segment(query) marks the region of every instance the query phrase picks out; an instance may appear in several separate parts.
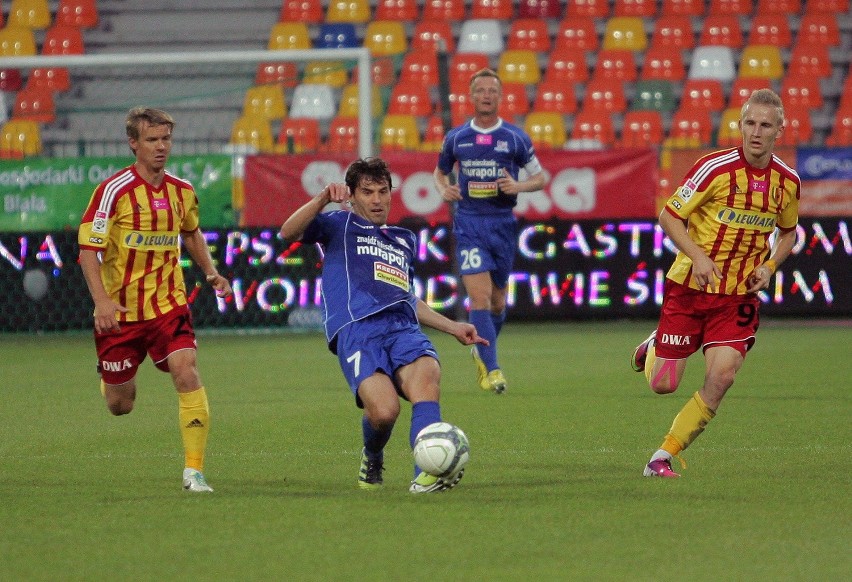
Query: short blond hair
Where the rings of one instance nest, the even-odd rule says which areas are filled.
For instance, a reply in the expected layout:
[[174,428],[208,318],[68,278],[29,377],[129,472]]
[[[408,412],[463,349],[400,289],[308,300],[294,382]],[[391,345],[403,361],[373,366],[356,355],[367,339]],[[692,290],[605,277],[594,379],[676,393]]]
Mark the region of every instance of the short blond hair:
[[751,104],[759,105],[763,105],[775,107],[779,118],[779,125],[783,125],[784,119],[784,110],[781,98],[773,91],[767,88],[763,88],[754,91],[742,106],[741,111],[741,117],[745,115],[746,108]]
[[470,83],[470,88],[472,89],[474,83],[477,79],[482,78],[493,78],[497,80],[498,84],[502,87],[502,83],[498,74],[494,70],[487,68],[483,68],[475,73],[471,78]]

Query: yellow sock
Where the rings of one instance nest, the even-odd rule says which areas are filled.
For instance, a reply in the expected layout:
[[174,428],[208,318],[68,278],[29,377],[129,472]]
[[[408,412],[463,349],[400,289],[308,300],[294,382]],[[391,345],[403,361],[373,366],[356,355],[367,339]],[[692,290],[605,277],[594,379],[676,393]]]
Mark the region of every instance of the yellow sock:
[[715,416],[715,412],[704,403],[697,391],[693,396],[684,406],[675,418],[661,448],[675,456],[690,445],[703,431],[711,419]]
[[651,345],[648,349],[646,355],[644,371],[645,376],[650,386],[651,383],[651,376],[654,365],[656,358],[656,354],[655,345]]
[[102,396],[106,397],[105,396],[106,390],[106,386],[104,381],[102,379],[100,382],[100,389]]
[[202,385],[198,390],[186,393],[178,393],[179,401],[179,418],[181,434],[185,451],[185,467],[202,471],[207,439],[209,432],[210,416],[208,402],[205,389]]

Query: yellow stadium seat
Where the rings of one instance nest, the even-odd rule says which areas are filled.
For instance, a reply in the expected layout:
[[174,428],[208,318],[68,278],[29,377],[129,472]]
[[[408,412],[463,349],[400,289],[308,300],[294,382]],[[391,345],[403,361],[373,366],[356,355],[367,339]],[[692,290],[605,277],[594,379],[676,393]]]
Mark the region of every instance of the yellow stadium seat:
[[[358,117],[359,113],[359,86],[355,83],[351,83],[344,86],[341,92],[340,102],[337,116],[343,118]],[[372,85],[371,111],[374,118],[378,118],[382,112],[382,100],[378,87]]]
[[729,147],[737,147],[742,144],[742,136],[739,127],[739,121],[741,112],[741,108],[727,108],[722,112],[717,133],[717,146],[722,148]]
[[312,45],[307,24],[303,22],[278,22],[271,28],[268,44],[268,50],[307,49],[312,48]]
[[541,112],[533,111],[526,116],[524,123],[524,129],[530,137],[534,147],[542,149],[561,149],[564,145],[567,139],[567,134],[563,116],[561,114],[553,112]]
[[286,116],[286,104],[283,89],[280,85],[273,84],[250,87],[247,91],[244,99],[243,112],[243,116],[260,116],[267,120],[276,120],[281,119]]
[[12,0],[9,10],[8,21],[8,25],[15,26],[21,26],[32,29],[42,30],[48,28],[52,22],[52,17],[48,1],[46,0]]
[[635,51],[643,51],[647,46],[647,37],[644,28],[644,22],[643,18],[636,16],[616,16],[609,19],[606,24],[603,39],[603,49],[619,49]]
[[344,61],[310,61],[305,65],[302,82],[306,84],[325,84],[337,89],[341,88],[346,85],[349,80],[349,72]]
[[241,116],[232,124],[232,129],[230,143],[237,146],[242,146],[247,150],[243,153],[249,153],[253,151],[260,152],[272,152],[274,148],[272,135],[269,122],[266,118],[258,116]]
[[739,77],[748,78],[754,77],[765,78],[776,80],[782,78],[784,74],[784,68],[780,50],[777,46],[765,45],[747,45],[742,51],[740,60]]
[[519,83],[527,85],[539,83],[541,76],[541,72],[538,60],[538,53],[530,50],[508,50],[500,55],[498,63],[498,73],[503,83]]
[[20,159],[20,158],[40,155],[42,147],[39,124],[35,121],[29,120],[13,119],[6,122],[0,130],[0,158],[9,159]]
[[8,25],[4,28],[0,29],[0,56],[35,56],[37,52],[35,37],[32,29],[20,26]]
[[397,114],[393,115],[387,115],[383,118],[380,129],[379,145],[381,150],[386,151],[416,151],[420,149],[421,141],[419,130],[416,118],[412,115],[404,114]]
[[404,54],[408,49],[408,42],[404,24],[399,21],[372,21],[367,26],[364,38],[364,47],[368,48],[373,56],[388,56]]
[[371,16],[370,4],[369,0],[329,0],[326,15],[325,21],[331,23],[342,22],[361,23],[365,23],[369,21]]

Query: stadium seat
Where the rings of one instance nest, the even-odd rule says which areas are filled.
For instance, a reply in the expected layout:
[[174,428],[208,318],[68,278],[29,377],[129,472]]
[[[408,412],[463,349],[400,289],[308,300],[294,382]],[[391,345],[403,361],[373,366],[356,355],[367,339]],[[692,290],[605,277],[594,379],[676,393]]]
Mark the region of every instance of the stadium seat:
[[67,26],[73,26],[85,29],[95,28],[99,22],[99,12],[96,4],[96,0],[59,0],[58,6],[56,12],[54,24],[59,24]]
[[688,78],[703,78],[716,79],[726,83],[732,81],[737,75],[734,60],[734,52],[730,47],[718,46],[705,46],[698,46],[693,50],[688,74]]
[[15,92],[19,90],[23,87],[23,79],[19,69],[4,69],[6,68],[0,70],[0,91],[7,92]]
[[739,17],[733,14],[718,14],[716,15],[708,15],[703,20],[702,28],[699,40],[699,45],[710,46],[714,45],[729,47],[734,49],[738,49],[742,47],[744,43],[744,38],[740,22]]
[[668,137],[685,142],[690,142],[696,140],[703,146],[709,146],[712,140],[713,124],[709,111],[705,110],[680,108],[674,114],[672,118],[672,122]]
[[751,14],[754,8],[753,0],[709,0],[706,15],[730,15],[747,16]]
[[[53,25],[46,32],[41,54],[47,56],[84,54],[83,40],[80,28],[66,25]],[[67,91],[71,86],[69,73],[66,68],[58,67],[33,69],[27,86],[47,87],[54,91],[61,92]]]
[[348,81],[349,74],[345,61],[308,61],[305,65],[302,78],[302,84],[324,84],[336,89],[342,88]]
[[290,111],[290,117],[307,117],[322,120],[329,120],[335,116],[337,108],[332,87],[322,84],[307,84],[303,83],[294,88]]
[[616,17],[640,17],[652,19],[656,16],[657,8],[657,4],[656,0],[613,0],[612,15]]
[[704,0],[661,0],[660,16],[668,16],[672,15],[687,16],[695,16],[700,17],[704,15]]
[[426,127],[421,144],[420,151],[437,153],[441,151],[442,146],[445,133],[442,115],[437,114],[432,116],[427,120]]
[[319,120],[311,118],[285,118],[282,121],[277,143],[275,149],[276,153],[309,153],[318,151],[320,147],[321,139]]
[[528,85],[538,83],[541,78],[541,71],[538,62],[538,54],[530,50],[507,50],[501,54],[498,60],[498,67],[497,71],[502,83],[520,83]]
[[247,117],[255,116],[264,118],[268,121],[281,119],[286,116],[286,103],[283,89],[280,85],[272,84],[249,87],[245,94],[242,113]]
[[831,147],[845,147],[852,146],[852,107],[848,110],[838,109],[835,115],[831,130],[825,141],[825,145]]
[[302,22],[310,24],[318,24],[323,22],[324,18],[322,0],[283,0],[279,14],[278,22]]
[[395,20],[405,22],[416,22],[419,18],[419,8],[417,0],[377,0],[375,3],[375,9],[374,20],[381,20],[391,21]]
[[611,115],[602,111],[594,111],[586,109],[582,109],[575,117],[571,135],[571,140],[593,140],[607,147],[615,145],[616,141],[614,127]]
[[610,14],[610,9],[609,0],[573,0],[566,3],[566,16],[580,16],[598,18],[607,18]]
[[314,42],[314,48],[353,48],[362,46],[357,36],[355,25],[351,23],[320,23],[317,36]]
[[809,75],[820,78],[828,78],[832,76],[832,65],[828,45],[821,43],[800,43],[796,42],[792,50],[788,66],[788,73],[800,75]]
[[681,100],[682,105],[689,108],[700,109],[702,108],[712,112],[717,112],[722,110],[725,106],[725,98],[724,89],[721,82],[715,79],[688,79],[684,83]]
[[607,21],[603,36],[602,48],[605,50],[618,50],[643,51],[647,46],[647,37],[644,27],[644,20],[638,16],[614,16]]
[[29,120],[41,123],[52,123],[56,118],[56,114],[54,102],[53,93],[50,89],[44,88],[28,86],[16,93],[12,115],[12,119],[16,119]]
[[468,86],[459,91],[452,91],[449,96],[452,126],[461,125],[473,116],[474,110],[473,104],[470,100],[470,92]]
[[808,0],[805,5],[804,14],[815,14],[820,13],[834,15],[847,13],[849,10],[849,0]]
[[797,146],[809,146],[813,136],[813,127],[809,109],[797,107],[785,107],[784,116],[784,129],[781,135],[776,142],[778,145]]
[[676,106],[675,92],[672,82],[661,80],[640,80],[635,85],[634,97],[631,106],[631,110],[654,110],[663,113],[669,113],[675,110]]
[[413,115],[396,114],[389,114],[384,117],[380,125],[379,138],[379,146],[382,151],[416,151],[420,149],[421,140],[417,120]]
[[[396,65],[395,67],[394,57],[380,57],[371,59],[371,78],[373,83],[380,87],[388,87],[395,83],[397,78]],[[351,82],[358,82],[358,67],[356,66],[352,69]]]
[[587,51],[596,51],[599,46],[599,42],[594,19],[590,17],[580,16],[569,17],[564,18],[560,23],[558,31],[554,41],[554,49],[558,50],[563,48],[580,49]]
[[744,47],[741,53],[738,76],[741,77],[754,77],[767,78],[775,80],[779,79],[784,75],[784,70],[782,58],[780,50],[777,46],[765,45],[749,45]]
[[484,68],[490,67],[489,56],[482,53],[475,53],[457,52],[450,58],[449,68],[450,86],[453,91],[462,90],[469,93],[469,86],[471,78],[476,72]]
[[521,19],[513,20],[510,25],[507,37],[506,48],[510,50],[529,50],[547,53],[551,48],[551,42],[548,30],[548,25],[545,20],[534,18]]
[[748,41],[748,45],[772,45],[784,48],[789,47],[792,41],[792,34],[787,15],[783,13],[764,13],[758,12],[752,19]]
[[633,51],[622,49],[604,49],[598,52],[596,64],[592,76],[593,79],[616,79],[622,81],[635,81],[638,77],[637,65]]
[[577,109],[577,99],[574,88],[574,83],[568,83],[558,79],[546,79],[538,84],[537,89],[536,96],[532,106],[532,110],[546,112],[554,112],[565,115],[575,113]]
[[312,45],[307,24],[303,22],[277,22],[271,29],[267,47],[270,50],[307,49],[312,48]]
[[483,53],[489,55],[496,55],[502,53],[504,49],[504,43],[500,21],[493,19],[476,19],[472,20],[466,20],[462,23],[457,46],[459,52],[470,52]]
[[257,116],[241,116],[233,123],[231,134],[230,143],[234,145],[242,146],[248,150],[243,153],[249,153],[252,151],[271,153],[274,149],[272,136],[269,121],[265,118]]
[[695,46],[695,42],[691,19],[689,16],[681,15],[666,15],[656,18],[655,25],[651,38],[651,46],[662,46],[673,47],[681,49],[691,49]]
[[415,82],[430,88],[437,87],[439,83],[438,64],[437,54],[432,46],[418,50],[410,50],[403,59],[400,71],[399,82],[404,83]]
[[807,13],[802,17],[795,42],[798,44],[802,43],[813,44],[820,44],[828,46],[839,46],[841,41],[838,21],[836,16],[831,14],[819,13]]
[[597,78],[589,81],[586,86],[581,109],[587,111],[600,111],[610,113],[620,113],[626,110],[627,106],[627,101],[623,82],[617,79],[607,79]]
[[51,25],[53,20],[49,4],[47,0],[12,0],[9,9],[7,20],[7,26],[20,26],[35,30],[41,30],[46,29]]
[[527,85],[520,83],[506,82],[502,84],[502,97],[498,111],[498,114],[503,118],[515,124],[518,118],[527,114],[530,110],[530,102],[527,91]]
[[330,121],[329,128],[329,133],[327,139],[321,148],[322,151],[330,153],[353,153],[358,151],[358,139],[359,133],[357,117],[349,117],[337,116]]
[[662,117],[659,111],[643,110],[629,111],[624,114],[621,137],[618,141],[619,146],[632,148],[647,147],[651,145],[659,145],[663,142],[664,132]]
[[24,27],[11,25],[8,25],[0,30],[0,56],[35,56],[37,52],[35,37],[32,29]]
[[730,108],[740,108],[746,101],[754,91],[764,88],[772,88],[770,80],[765,78],[753,77],[755,78],[738,78],[733,81],[727,106]]
[[434,111],[434,106],[432,102],[428,87],[420,83],[404,83],[400,82],[394,86],[391,92],[388,104],[387,113],[391,115],[405,114],[425,118],[431,115]]
[[42,150],[41,134],[38,122],[30,120],[12,119],[4,123],[0,132],[0,159],[18,159],[40,155]]
[[428,49],[441,50],[440,42],[444,41],[444,49],[447,54],[451,55],[456,52],[456,43],[449,20],[419,20],[415,26],[410,45],[410,50],[417,50]]
[[273,84],[271,83],[279,84],[286,89],[293,89],[299,82],[299,73],[297,63],[289,61],[259,62],[256,73],[254,83],[256,85]]
[[358,24],[367,23],[371,18],[371,9],[369,0],[329,0],[326,11],[326,15],[325,22],[349,22]]
[[524,129],[529,136],[535,148],[544,150],[551,149],[561,149],[564,145],[567,139],[567,135],[563,115],[553,112],[541,112],[533,111],[526,116],[524,122]]
[[494,19],[510,21],[514,18],[514,6],[512,0],[471,0],[470,19]]
[[648,49],[645,53],[644,58],[644,63],[641,72],[640,78],[647,80],[659,79],[679,82],[685,79],[686,75],[686,70],[682,50],[676,47],[655,46]]
[[518,18],[558,19],[561,16],[562,10],[559,0],[520,0],[518,8]]
[[756,6],[755,15],[768,14],[800,14],[802,10],[801,4],[801,0],[758,0]]
[[453,22],[460,22],[466,19],[466,8],[464,0],[424,0],[422,15],[420,20],[431,20]]
[[779,94],[785,107],[813,109],[819,109],[823,106],[824,100],[818,77],[810,75],[789,74],[785,77],[782,82]]
[[716,138],[716,145],[721,148],[737,147],[742,145],[743,141],[741,132],[739,128],[739,123],[741,112],[741,108],[727,108],[722,112]]
[[364,47],[368,48],[373,56],[394,56],[404,54],[408,49],[408,42],[404,24],[399,21],[370,21],[366,28],[363,45]]
[[552,81],[557,81],[567,83],[584,83],[590,78],[589,69],[586,59],[586,51],[581,49],[569,48],[555,48],[550,54],[545,70],[545,79]]
[[[337,116],[342,118],[359,116],[359,85],[356,83],[351,83],[344,86],[341,92],[340,102],[337,114]],[[383,104],[379,90],[376,85],[372,85],[371,111],[374,118],[380,117],[383,112]]]

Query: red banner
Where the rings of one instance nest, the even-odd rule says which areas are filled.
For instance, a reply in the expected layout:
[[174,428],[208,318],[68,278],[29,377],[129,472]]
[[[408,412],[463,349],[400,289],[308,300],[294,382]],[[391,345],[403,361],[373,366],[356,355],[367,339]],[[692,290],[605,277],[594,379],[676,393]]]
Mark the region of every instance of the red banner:
[[[520,194],[515,212],[520,217],[530,220],[539,220],[555,217],[568,220],[651,218],[656,217],[657,155],[653,149],[629,149],[598,151],[544,151],[537,154],[549,180],[543,191]],[[345,155],[259,155],[246,157],[244,182],[245,199],[241,222],[243,226],[278,226],[294,211],[332,182],[343,182],[345,171],[353,157]],[[420,218],[429,222],[449,222],[449,209],[434,187],[432,175],[437,159],[434,153],[405,152],[383,154],[393,174],[395,196],[389,219],[389,223],[397,223],[406,218]]]

